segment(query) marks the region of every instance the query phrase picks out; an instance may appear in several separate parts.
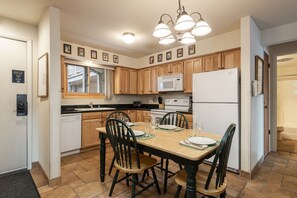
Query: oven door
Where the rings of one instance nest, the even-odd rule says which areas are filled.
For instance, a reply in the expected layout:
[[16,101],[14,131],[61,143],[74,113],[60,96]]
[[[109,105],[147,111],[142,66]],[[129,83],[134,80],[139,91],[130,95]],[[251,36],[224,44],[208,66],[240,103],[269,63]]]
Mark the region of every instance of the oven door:
[[165,114],[163,113],[151,113],[151,117],[152,119],[150,120],[155,120],[156,125],[159,125],[163,117],[166,113]]

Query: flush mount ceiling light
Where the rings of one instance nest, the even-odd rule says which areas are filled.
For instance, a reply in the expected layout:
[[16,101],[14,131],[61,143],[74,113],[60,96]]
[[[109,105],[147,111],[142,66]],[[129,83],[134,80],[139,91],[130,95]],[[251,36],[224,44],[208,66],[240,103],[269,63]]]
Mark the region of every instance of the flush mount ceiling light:
[[[153,34],[154,37],[160,39],[159,43],[162,44],[170,44],[174,42],[176,40],[183,44],[191,44],[196,42],[196,40],[194,36],[203,36],[209,34],[212,30],[210,27],[204,20],[199,12],[194,12],[189,15],[188,14],[185,10],[184,6],[181,6],[181,4],[180,0],[178,0],[178,3],[179,7],[177,10],[177,14],[178,14],[176,23],[173,21],[172,17],[168,14],[162,14],[160,18],[160,20],[158,24],[155,28]],[[199,19],[197,23],[196,23],[191,16],[195,14],[199,15]],[[165,23],[163,19],[164,16],[169,16],[169,20]],[[167,25],[171,24],[171,28]]]
[[125,32],[124,34],[123,32],[122,39],[125,43],[130,44],[135,42],[135,34],[130,32]]
[[280,58],[282,59],[278,59],[277,62],[285,62],[293,60],[295,58]]

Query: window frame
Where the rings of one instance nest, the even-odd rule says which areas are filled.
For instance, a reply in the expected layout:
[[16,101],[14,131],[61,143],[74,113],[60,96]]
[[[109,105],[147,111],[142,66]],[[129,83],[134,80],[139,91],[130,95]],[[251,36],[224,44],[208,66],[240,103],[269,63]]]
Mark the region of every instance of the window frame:
[[[62,81],[61,86],[62,98],[97,98],[101,99],[105,98],[106,86],[106,70],[105,68],[101,68],[104,69],[104,93],[89,93],[90,85],[90,68],[99,68],[92,66],[84,65],[81,63],[67,63],[65,62],[63,56],[61,59],[61,77]],[[68,87],[67,69],[67,65],[82,66],[86,68],[87,70],[88,76],[87,83],[88,81],[87,93],[68,92],[67,85]]]

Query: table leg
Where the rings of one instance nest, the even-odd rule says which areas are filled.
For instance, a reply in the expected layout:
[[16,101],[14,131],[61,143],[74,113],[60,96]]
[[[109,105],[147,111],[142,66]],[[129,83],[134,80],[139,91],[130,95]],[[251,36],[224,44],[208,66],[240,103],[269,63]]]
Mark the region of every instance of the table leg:
[[186,197],[188,198],[192,198],[196,197],[196,176],[198,169],[198,165],[189,163],[188,162],[185,166],[185,169],[187,173],[186,188]]
[[105,139],[106,139],[102,133],[99,133],[100,143],[100,178],[101,182],[104,182],[105,176],[105,166],[106,152],[106,148]]

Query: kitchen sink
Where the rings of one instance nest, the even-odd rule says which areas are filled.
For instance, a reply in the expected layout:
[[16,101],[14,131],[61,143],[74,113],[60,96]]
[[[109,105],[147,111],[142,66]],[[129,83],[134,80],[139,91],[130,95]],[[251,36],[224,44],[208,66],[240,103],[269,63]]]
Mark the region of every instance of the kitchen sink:
[[115,110],[116,108],[102,107],[98,108],[76,108],[73,110],[80,111],[96,111],[111,110]]

